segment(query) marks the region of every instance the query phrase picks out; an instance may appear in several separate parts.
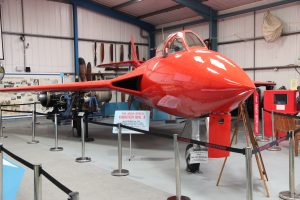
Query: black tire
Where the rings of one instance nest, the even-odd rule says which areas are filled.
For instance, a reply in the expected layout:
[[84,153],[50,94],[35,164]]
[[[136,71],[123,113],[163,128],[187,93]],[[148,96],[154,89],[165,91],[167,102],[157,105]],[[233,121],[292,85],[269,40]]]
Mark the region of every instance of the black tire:
[[186,171],[191,173],[195,173],[199,171],[200,167],[200,163],[193,164],[189,164],[190,158],[189,151],[194,148],[193,145],[194,144],[188,144],[186,148],[185,156],[186,160],[186,164],[187,166]]

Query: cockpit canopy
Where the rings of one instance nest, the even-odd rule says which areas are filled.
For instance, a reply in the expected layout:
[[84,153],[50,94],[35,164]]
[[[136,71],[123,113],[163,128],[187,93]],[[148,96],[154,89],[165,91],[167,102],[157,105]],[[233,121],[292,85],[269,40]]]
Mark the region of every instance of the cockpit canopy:
[[194,32],[190,31],[181,31],[183,32],[178,32],[170,34],[165,41],[161,43],[158,47],[156,51],[156,56],[163,56],[166,54],[173,54],[182,51],[186,50],[193,47],[203,48],[207,49],[206,45],[205,44]]

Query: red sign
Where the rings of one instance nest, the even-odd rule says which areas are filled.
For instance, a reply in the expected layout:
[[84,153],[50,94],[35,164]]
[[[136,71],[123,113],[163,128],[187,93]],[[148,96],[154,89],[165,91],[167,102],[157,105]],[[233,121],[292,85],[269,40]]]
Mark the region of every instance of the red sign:
[[254,114],[254,134],[257,135],[260,133],[259,128],[259,93],[257,91],[256,89],[253,95]]

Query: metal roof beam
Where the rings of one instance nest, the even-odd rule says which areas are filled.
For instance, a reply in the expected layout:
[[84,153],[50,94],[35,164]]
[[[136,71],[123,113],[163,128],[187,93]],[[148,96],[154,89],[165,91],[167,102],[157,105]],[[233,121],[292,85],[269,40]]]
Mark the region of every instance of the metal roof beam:
[[177,5],[163,9],[152,12],[142,15],[138,16],[139,17],[136,17],[140,19],[149,17],[161,14],[167,12],[174,11],[172,10],[180,9],[186,7],[183,5]]
[[217,11],[216,11],[208,6],[207,6],[196,0],[174,0],[174,1],[191,9],[196,12],[200,15],[205,19],[210,20],[212,16],[213,18],[217,15]]
[[134,4],[143,0],[129,0],[129,1],[122,3],[118,5],[112,7],[112,9],[118,9],[129,6],[130,5]]
[[[299,0],[284,0],[275,3],[265,4],[267,5],[258,6],[251,8],[238,11],[226,14],[219,15],[218,14],[217,19],[222,19],[228,17],[232,17],[238,15],[245,14],[247,13],[270,8],[287,4],[292,3],[299,2]],[[186,26],[188,26],[203,23],[209,21],[207,20],[197,20],[189,22],[178,24],[173,26],[165,27],[164,26],[164,30],[169,30]],[[161,31],[161,28],[159,28],[155,30],[157,31]]]
[[[270,8],[287,4],[297,2],[299,2],[299,0],[284,0],[282,1],[268,4],[251,8],[238,11],[230,13],[219,15],[218,14],[217,19],[221,19],[234,16],[248,13],[261,10]],[[164,30],[169,30],[178,28],[186,26],[194,25],[206,22],[210,20],[197,20],[189,22],[178,24],[173,26],[165,27],[164,26]],[[155,30],[157,31],[161,31],[161,28],[157,29]]]
[[136,18],[137,17],[132,16],[116,10],[114,10],[110,8],[92,1],[88,0],[72,0],[73,3],[76,3],[77,6],[96,12],[113,18],[135,25],[149,32],[151,32],[155,30],[155,26],[149,23]]
[[281,1],[273,3],[263,5],[254,7],[233,12],[225,14],[218,15],[217,18],[220,19],[228,17],[230,17],[234,16],[248,13],[260,10],[268,9],[269,8],[278,6],[283,5],[290,3],[299,2],[299,0],[285,0]]
[[183,28],[186,26],[190,26],[198,24],[205,23],[209,22],[209,20],[204,19],[200,19],[198,20],[197,20],[189,22],[182,23],[166,27],[156,29],[156,32],[166,31],[174,29]]

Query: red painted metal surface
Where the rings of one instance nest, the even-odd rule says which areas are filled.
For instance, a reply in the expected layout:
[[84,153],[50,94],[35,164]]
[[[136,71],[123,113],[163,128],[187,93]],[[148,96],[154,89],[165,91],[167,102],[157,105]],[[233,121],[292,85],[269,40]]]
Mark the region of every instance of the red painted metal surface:
[[[190,31],[182,31],[171,35],[161,46],[161,51],[157,50],[157,56],[143,63],[133,71],[129,73],[110,80],[48,85],[40,86],[33,86],[18,88],[6,88],[0,89],[1,92],[8,91],[80,91],[103,90],[115,90],[134,95],[149,105],[171,114],[188,118],[198,117],[204,114],[211,113],[226,113],[237,107],[239,103],[249,97],[253,92],[255,88],[254,84],[243,70],[239,66],[229,59],[219,53],[208,50],[205,45],[195,46],[189,47],[186,38],[186,33],[193,33]],[[167,52],[175,39],[181,40],[183,46],[183,50],[176,52]]]
[[[229,114],[221,114],[223,115],[216,114],[212,114],[211,116],[210,114],[209,125],[209,143],[222,145],[225,146],[230,146],[230,142],[231,122],[231,115]],[[211,158],[215,158],[226,157],[230,155],[229,151],[220,150],[212,148],[208,148],[208,157]]]

